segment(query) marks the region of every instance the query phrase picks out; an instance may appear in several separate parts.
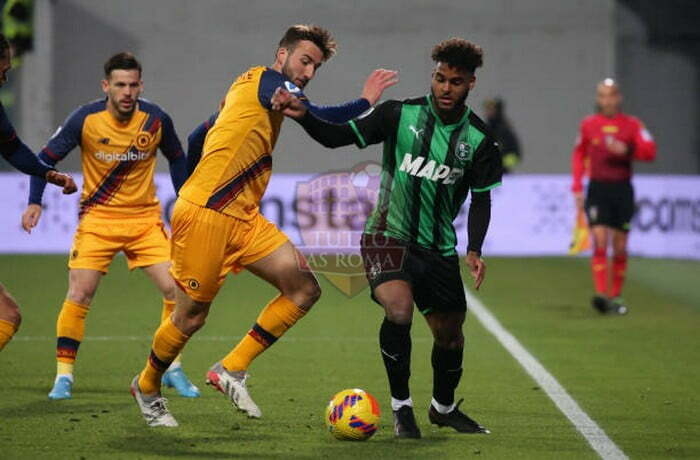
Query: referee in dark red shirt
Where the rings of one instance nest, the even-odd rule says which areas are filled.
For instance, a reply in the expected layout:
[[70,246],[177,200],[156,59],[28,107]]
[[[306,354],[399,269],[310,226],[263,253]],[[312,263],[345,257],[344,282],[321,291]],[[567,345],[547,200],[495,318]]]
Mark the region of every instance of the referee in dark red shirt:
[[[598,84],[596,91],[597,114],[587,116],[582,122],[572,157],[573,191],[577,207],[585,209],[593,240],[592,272],[595,290],[595,295],[592,300],[593,307],[601,313],[626,314],[627,309],[620,297],[626,272],[628,234],[635,209],[634,193],[631,181],[633,160],[653,161],[656,155],[656,145],[651,135],[637,118],[621,112],[622,96],[618,84],[612,79],[608,78]],[[590,180],[584,202],[582,180],[587,168]],[[607,249],[612,245],[612,263],[608,264]]]

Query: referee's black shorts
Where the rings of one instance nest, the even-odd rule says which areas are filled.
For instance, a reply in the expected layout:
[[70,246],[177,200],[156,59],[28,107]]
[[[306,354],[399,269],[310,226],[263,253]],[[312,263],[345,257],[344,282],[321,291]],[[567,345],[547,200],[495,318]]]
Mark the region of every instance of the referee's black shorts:
[[626,232],[630,230],[631,224],[635,211],[634,191],[630,181],[616,182],[603,182],[591,180],[588,186],[585,204],[585,208],[589,225],[602,225]]

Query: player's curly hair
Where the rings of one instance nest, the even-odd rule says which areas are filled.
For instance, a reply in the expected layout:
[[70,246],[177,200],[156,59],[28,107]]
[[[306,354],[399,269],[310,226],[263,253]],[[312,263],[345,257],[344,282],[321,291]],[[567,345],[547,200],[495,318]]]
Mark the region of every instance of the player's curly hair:
[[323,60],[326,61],[335,55],[337,45],[335,39],[328,30],[319,26],[311,24],[297,24],[290,27],[285,33],[279,43],[279,48],[286,48],[292,51],[299,41],[306,40],[310,41],[317,45],[323,54]]
[[142,66],[133,54],[129,52],[120,52],[110,57],[104,64],[104,69],[105,77],[109,78],[113,70],[138,70],[140,75],[142,72]]
[[483,65],[483,51],[480,46],[464,39],[455,37],[442,41],[433,48],[432,53],[432,58],[436,63],[441,62],[448,64],[451,67],[467,71],[474,73],[476,69]]
[[7,57],[10,49],[10,44],[6,37],[5,38],[4,34],[0,33],[0,59],[3,59]]

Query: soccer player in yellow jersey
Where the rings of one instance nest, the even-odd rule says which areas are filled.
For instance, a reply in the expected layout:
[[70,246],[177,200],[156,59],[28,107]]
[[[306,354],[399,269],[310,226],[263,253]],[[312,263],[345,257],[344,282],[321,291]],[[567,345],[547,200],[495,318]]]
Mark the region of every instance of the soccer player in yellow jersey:
[[[105,78],[101,83],[106,98],[82,106],[73,112],[38,156],[50,166],[61,160],[76,147],[80,147],[83,173],[83,185],[79,211],[80,219],[69,258],[69,289],[57,320],[57,374],[54,386],[49,394],[50,399],[72,398],[73,370],[79,346],[84,337],[85,319],[99,283],[116,254],[123,251],[130,269],[138,267],[143,269],[163,295],[162,318],[168,316],[174,308],[175,283],[168,271],[170,265],[169,242],[161,217],[161,207],[156,197],[153,176],[156,164],[156,153],[159,148],[169,162],[173,185],[176,192],[186,179],[186,160],[171,119],[160,107],[139,97],[142,90],[141,65],[131,53],[120,53],[111,57],[104,65]],[[45,182],[38,178],[32,178],[29,205],[23,217],[23,226],[28,232],[36,225],[41,215],[41,200]],[[182,396],[198,397],[198,389],[190,383],[176,362],[164,379],[164,383],[175,387]]]
[[[178,426],[160,393],[160,377],[194,333],[203,325],[211,304],[228,273],[242,267],[275,286],[280,292],[262,311],[250,331],[230,353],[212,366],[207,375],[207,382],[226,395],[237,408],[251,417],[261,417],[261,412],[248,393],[246,386],[247,370],[252,360],[271,345],[308,312],[320,295],[320,288],[313,274],[303,268],[303,257],[279,229],[260,214],[259,205],[270,178],[273,152],[283,119],[282,114],[272,110],[270,99],[277,88],[284,87],[310,105],[302,91],[321,65],[335,53],[335,42],[327,30],[316,26],[296,25],[288,29],[279,44],[272,67],[253,67],[238,77],[228,91],[223,109],[207,134],[199,164],[181,190],[173,211],[172,264],[171,271],[179,287],[174,314],[163,322],[155,334],[151,352],[144,369],[131,383],[131,390],[148,426]],[[340,106],[312,108],[319,117],[328,120],[347,121],[367,110],[378,100],[384,89],[396,82],[396,72],[380,70],[372,74],[365,85],[362,98]]]
[[[68,194],[76,192],[77,188],[73,179],[69,175],[58,172],[47,164],[41,162],[18,137],[0,102],[0,156],[11,165],[24,173],[44,178],[48,181],[63,188],[63,193]],[[0,282],[0,351],[10,341],[20,326],[21,316],[19,306]],[[0,35],[0,88],[7,80],[7,73],[11,68],[11,62],[12,54],[9,42],[1,32]]]

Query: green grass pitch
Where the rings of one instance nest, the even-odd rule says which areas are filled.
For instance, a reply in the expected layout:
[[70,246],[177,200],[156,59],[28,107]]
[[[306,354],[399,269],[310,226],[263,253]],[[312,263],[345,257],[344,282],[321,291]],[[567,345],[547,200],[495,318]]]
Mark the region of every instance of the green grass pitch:
[[[160,297],[142,272],[129,273],[122,258],[117,259],[103,281],[93,303],[77,364],[73,400],[52,402],[46,396],[54,377],[55,320],[68,283],[64,256],[0,256],[0,279],[21,304],[25,322],[15,338],[0,355],[0,458],[80,459],[121,458],[129,459],[302,458],[504,458],[560,459],[597,458],[592,449],[537,385],[473,316],[468,318],[464,376],[457,395],[466,399],[462,409],[493,431],[491,435],[462,435],[428,425],[427,414],[431,388],[430,334],[421,317],[415,317],[412,390],[423,440],[398,441],[393,438],[388,390],[377,346],[377,332],[382,316],[365,291],[349,299],[321,277],[324,295],[309,315],[252,365],[251,392],[263,411],[263,419],[252,421],[233,411],[226,398],[203,385],[205,369],[228,352],[254,321],[260,308],[275,294],[273,289],[246,272],[230,278],[212,308],[207,324],[189,343],[184,355],[184,368],[203,392],[201,399],[183,399],[166,390],[170,405],[181,426],[174,429],[147,429],[129,393],[128,383],[145,362],[160,313]],[[625,295],[631,311],[627,317],[600,317],[589,307],[590,285],[587,260],[574,258],[491,259],[486,283],[478,295],[500,321],[551,372],[587,412],[630,458],[700,458],[700,262],[631,259]],[[381,429],[366,443],[339,442],[325,432],[322,413],[331,394],[348,387],[360,387],[376,395],[383,409]]]

